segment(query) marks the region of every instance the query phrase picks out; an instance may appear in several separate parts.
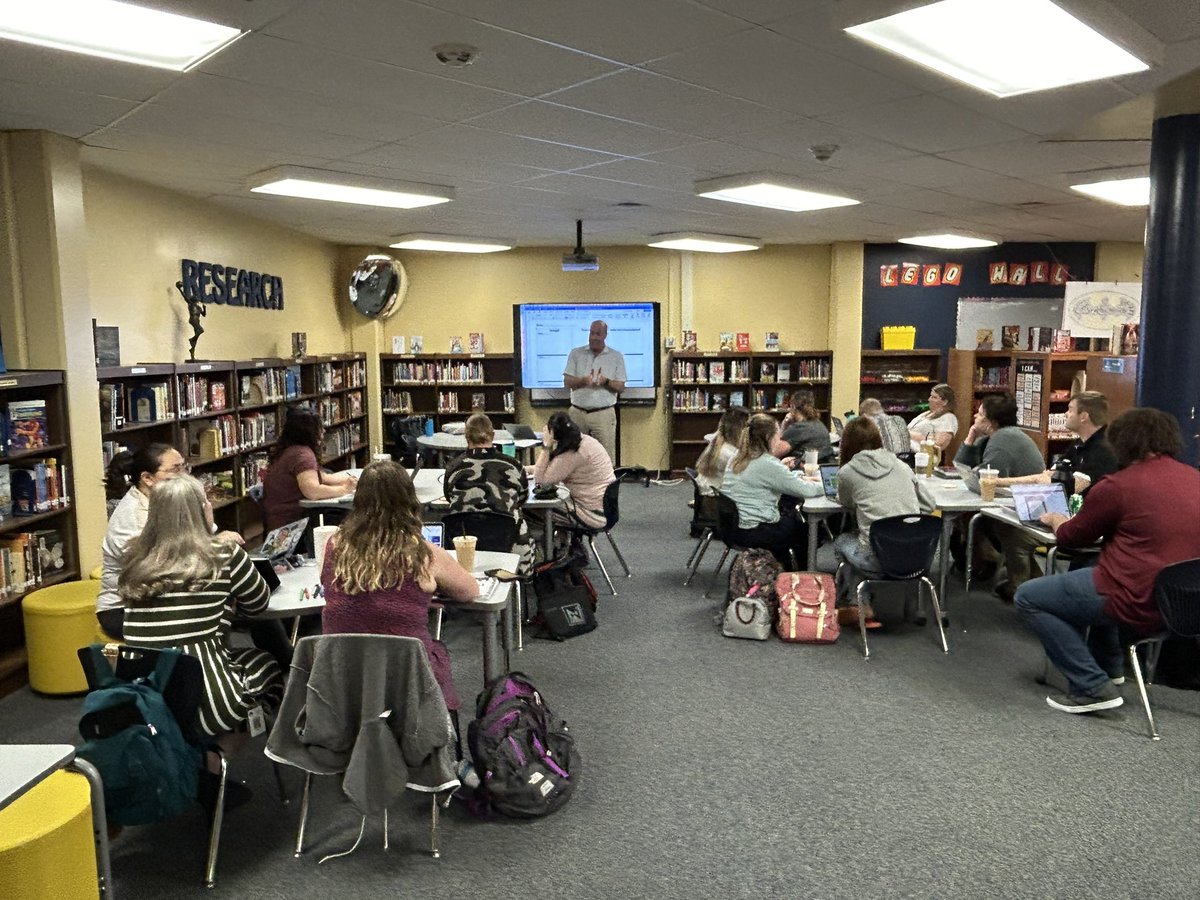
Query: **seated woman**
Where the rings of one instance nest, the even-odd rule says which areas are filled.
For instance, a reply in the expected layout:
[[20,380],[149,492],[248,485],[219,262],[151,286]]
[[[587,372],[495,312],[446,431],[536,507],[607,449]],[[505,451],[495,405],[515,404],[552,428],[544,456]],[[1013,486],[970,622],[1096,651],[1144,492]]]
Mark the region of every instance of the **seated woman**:
[[322,471],[319,462],[325,430],[321,420],[309,410],[294,407],[288,410],[284,426],[263,479],[263,494],[264,526],[268,531],[307,517],[307,511],[300,506],[300,501],[330,499],[342,496],[354,490],[356,479],[349,472],[329,473]]
[[802,478],[799,472],[793,472],[771,454],[771,448],[779,436],[779,426],[774,418],[765,414],[754,414],[742,434],[739,451],[727,469],[721,492],[735,501],[739,514],[739,526],[736,539],[746,546],[769,549],[787,570],[794,569],[788,551],[797,551],[797,560],[805,558],[806,533],[802,518],[793,510],[781,514],[780,501],[783,496],[798,498],[822,496],[824,492],[819,478],[814,481]]
[[792,393],[790,400],[790,409],[783,421],[780,439],[773,445],[772,452],[778,458],[786,458],[788,467],[793,467],[798,459],[802,463],[805,451],[816,450],[818,463],[830,463],[837,457],[830,440],[829,429],[822,423],[815,407],[815,396],[811,390],[802,390]]
[[[97,600],[97,617],[105,634],[117,639],[123,638],[124,604],[118,590],[118,582],[122,567],[122,559],[128,543],[142,533],[147,521],[150,494],[156,483],[189,472],[189,467],[181,454],[168,444],[152,443],[135,451],[125,450],[115,456],[106,471],[105,485],[108,495],[121,497],[110,516],[102,546],[101,590]],[[244,541],[238,532],[222,531],[215,536],[217,540],[240,544]]]
[[1067,677],[1067,695],[1046,697],[1051,708],[1068,713],[1087,713],[1121,706],[1123,699],[1112,682],[1124,678],[1124,663],[1118,635],[1118,625],[1132,637],[1149,636],[1164,627],[1154,597],[1154,583],[1163,567],[1200,556],[1200,471],[1175,458],[1182,454],[1185,444],[1176,418],[1157,409],[1135,408],[1122,413],[1109,427],[1108,438],[1121,468],[1091,486],[1081,511],[1072,518],[1046,512],[1040,519],[1054,530],[1060,548],[1081,548],[1103,541],[1096,566],[1029,580],[1016,591],[1016,610],[1043,643],[1048,658]]
[[959,426],[957,418],[953,411],[956,401],[956,396],[953,390],[948,384],[943,383],[933,386],[928,399],[929,410],[918,415],[908,425],[912,451],[916,452],[922,440],[932,439],[940,453],[945,451],[957,433]]
[[[1040,450],[1029,435],[1017,426],[1017,406],[1011,394],[994,394],[983,398],[972,425],[955,458],[955,462],[966,464],[973,469],[986,468],[997,469],[1000,479],[1011,479],[1042,473],[1045,469],[1045,461]],[[1032,558],[1041,541],[1018,527],[985,518],[979,531],[981,537],[976,551],[984,560],[999,561],[992,542],[1001,547],[1007,571],[1007,580],[996,585],[995,592],[1004,602],[1011,603],[1016,589],[1035,574],[1041,574]]]
[[606,521],[603,509],[603,499],[607,486],[616,480],[611,461],[602,444],[590,435],[583,435],[577,425],[564,413],[555,413],[548,420],[543,432],[543,445],[532,471],[538,485],[561,485],[568,490],[575,516],[587,527],[602,528]]
[[[933,511],[932,503],[922,496],[913,479],[913,471],[892,452],[883,448],[882,434],[869,416],[861,415],[846,424],[842,437],[840,450],[841,456],[838,483],[838,501],[848,511],[856,514],[857,530],[837,536],[833,544],[839,561],[849,564],[839,570],[839,598],[844,598],[848,606],[854,602],[854,592],[862,578],[880,573],[879,563],[870,545],[870,528],[878,519]],[[846,609],[849,615],[841,617],[843,624],[857,624],[857,609]],[[867,627],[879,627],[867,607]]]
[[859,416],[866,417],[872,420],[881,434],[883,448],[907,461],[912,460],[911,440],[906,423],[901,417],[886,413],[880,400],[871,397],[862,399],[859,409]]
[[458,710],[460,703],[453,683],[449,656],[444,644],[433,640],[428,628],[429,607],[435,592],[441,600],[468,601],[479,595],[475,578],[463,569],[451,555],[421,538],[422,508],[407,470],[393,461],[372,462],[363,472],[356,491],[354,506],[326,547],[321,581],[327,601],[322,613],[322,631],[326,634],[351,633],[407,636],[421,639],[449,710]]
[[232,615],[252,617],[266,609],[271,591],[243,549],[235,543],[215,541],[210,532],[211,521],[202,484],[186,474],[157,483],[151,492],[146,527],[128,546],[118,588],[125,605],[124,637],[130,645],[159,648],[175,648],[200,660],[205,685],[198,710],[198,729],[229,751],[239,742],[231,732],[240,732],[255,707],[276,708],[283,693],[283,676],[273,656],[259,649],[231,649],[228,640]]
[[469,449],[449,464],[444,474],[444,494],[449,503],[449,512],[494,512],[512,517],[518,525],[517,536],[512,552],[521,555],[520,574],[529,574],[534,560],[534,544],[521,510],[528,496],[528,477],[523,467],[514,459],[504,454],[493,443],[495,430],[488,416],[477,412],[466,421],[464,435]]
[[701,454],[696,464],[697,482],[706,495],[714,495],[720,490],[728,464],[736,456],[742,432],[750,418],[750,412],[743,407],[732,407],[723,413],[718,425],[716,435]]

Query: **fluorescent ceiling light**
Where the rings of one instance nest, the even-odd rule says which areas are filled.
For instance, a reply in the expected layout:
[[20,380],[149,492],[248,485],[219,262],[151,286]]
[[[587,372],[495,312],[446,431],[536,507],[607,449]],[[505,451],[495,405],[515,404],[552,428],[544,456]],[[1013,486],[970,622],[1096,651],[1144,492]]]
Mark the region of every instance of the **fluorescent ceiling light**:
[[844,30],[851,35],[999,97],[1005,97],[1143,71],[1150,67],[1049,0],[944,0]]
[[748,251],[761,249],[761,242],[754,239],[722,235],[688,232],[657,235],[648,246],[658,248],[704,252],[727,253]]
[[936,234],[932,235],[916,236],[897,239],[900,243],[944,249],[965,249],[997,246],[997,241],[954,234]]
[[0,2],[0,38],[120,61],[179,71],[185,71],[228,45],[243,34],[238,29],[184,16],[111,0],[37,0],[33,2]]
[[448,202],[454,198],[454,191],[450,187],[402,182],[386,179],[291,166],[284,166],[271,169],[252,177],[248,183],[249,189],[253,192],[363,205],[405,209],[417,208]]
[[810,211],[858,204],[860,201],[844,197],[815,192],[796,186],[795,179],[784,176],[761,174],[748,174],[696,182],[695,189],[698,196],[731,202],[795,212]]
[[1073,190],[1110,202],[1127,206],[1145,206],[1149,205],[1150,183],[1149,177],[1138,177],[1128,179],[1112,180],[1087,184],[1071,185]]
[[400,249],[466,253],[488,253],[512,250],[512,245],[483,239],[431,234],[411,234],[398,237],[389,247]]

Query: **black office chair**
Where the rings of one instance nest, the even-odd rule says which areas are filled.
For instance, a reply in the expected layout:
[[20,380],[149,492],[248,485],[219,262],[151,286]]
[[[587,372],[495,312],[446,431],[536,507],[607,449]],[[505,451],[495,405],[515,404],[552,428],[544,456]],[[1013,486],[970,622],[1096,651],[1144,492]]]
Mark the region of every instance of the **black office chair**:
[[941,534],[941,519],[931,515],[903,515],[876,520],[870,528],[870,544],[880,565],[880,572],[869,576],[858,585],[856,599],[864,659],[870,659],[864,611],[864,592],[871,583],[891,581],[916,581],[918,586],[918,607],[922,603],[921,585],[925,585],[930,592],[944,652],[948,652],[943,616],[936,588],[928,576],[934,562]]
[[693,485],[693,514],[691,526],[692,532],[698,539],[685,565],[688,573],[683,586],[689,585],[697,570],[718,526],[717,513],[717,499],[715,495],[705,493],[698,482],[696,469],[685,468],[684,472]]
[[[734,557],[730,562],[731,570],[738,555],[755,547],[742,542],[738,536],[740,518],[736,501],[719,491],[716,496],[717,502],[717,524],[713,535],[726,546],[714,570],[703,597],[708,598],[726,559],[732,550]],[[792,572],[799,569],[794,553],[790,547],[788,551]]]
[[395,461],[408,468],[412,468],[415,472],[420,470],[424,461],[424,454],[417,441],[418,437],[424,434],[424,418],[420,416],[398,416],[389,419],[388,428],[395,450]]
[[631,572],[611,533],[612,529],[619,523],[619,508],[618,503],[621,480],[615,480],[607,486],[603,498],[603,513],[605,517],[605,524],[599,527],[587,525],[574,514],[574,524],[563,526],[566,531],[587,540],[591,554],[596,560],[613,596],[618,595],[604,563],[594,546],[594,537],[602,533],[606,536],[627,577],[631,577]]
[[[476,550],[511,553],[518,536],[519,526],[512,516],[497,512],[485,511],[449,513],[442,516],[447,547],[451,545],[454,536],[473,535],[477,538]],[[516,607],[514,621],[514,635],[517,651],[523,650],[523,631],[524,609],[521,580],[515,583]],[[436,610],[435,638],[440,639],[442,620],[442,609],[439,603]]]
[[[1123,635],[1122,643],[1126,646],[1130,664],[1137,682],[1148,724],[1151,740],[1160,741],[1150,706],[1147,685],[1153,683],[1159,655],[1164,641],[1173,635],[1188,638],[1200,638],[1200,558],[1174,564],[1161,570],[1155,581],[1154,595],[1166,629],[1154,635],[1133,639]],[[1146,647],[1146,673],[1144,678],[1137,651],[1142,646]]]

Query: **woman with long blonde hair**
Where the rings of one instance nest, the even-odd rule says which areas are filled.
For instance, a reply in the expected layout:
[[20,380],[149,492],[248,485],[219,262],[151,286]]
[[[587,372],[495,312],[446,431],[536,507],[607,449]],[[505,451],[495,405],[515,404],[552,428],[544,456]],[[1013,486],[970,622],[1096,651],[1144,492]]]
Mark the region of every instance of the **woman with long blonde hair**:
[[742,433],[739,450],[726,471],[721,492],[736,502],[739,514],[739,527],[736,537],[742,545],[770,550],[787,570],[793,569],[789,551],[799,551],[797,559],[803,558],[806,536],[804,523],[792,504],[786,511],[781,510],[781,497],[804,498],[822,496],[823,490],[819,478],[815,481],[804,478],[800,473],[791,471],[772,454],[772,449],[779,437],[779,425],[773,417],[765,414],[753,415]]
[[155,484],[150,492],[146,526],[126,549],[117,590],[125,605],[124,638],[130,645],[177,649],[200,660],[205,683],[198,714],[200,730],[209,735],[220,735],[240,730],[255,706],[275,707],[282,694],[283,680],[279,665],[269,653],[255,649],[231,649],[227,643],[233,615],[252,617],[266,609],[271,591],[239,544],[214,539],[211,533],[211,514],[201,482],[187,475],[178,475]]
[[435,592],[441,600],[469,601],[478,595],[477,582],[445,551],[422,538],[421,506],[408,471],[394,461],[374,462],[363,471],[357,485],[354,506],[327,547],[321,580],[327,601],[322,614],[323,633],[381,634],[414,637],[422,641],[449,710],[458,710],[459,702],[453,683],[448,652],[442,643],[433,640],[428,628],[429,607]]
[[715,436],[702,453],[696,464],[697,481],[707,493],[715,495],[720,488],[728,465],[737,453],[742,432],[749,420],[750,414],[744,407],[734,406],[725,411],[720,419]]

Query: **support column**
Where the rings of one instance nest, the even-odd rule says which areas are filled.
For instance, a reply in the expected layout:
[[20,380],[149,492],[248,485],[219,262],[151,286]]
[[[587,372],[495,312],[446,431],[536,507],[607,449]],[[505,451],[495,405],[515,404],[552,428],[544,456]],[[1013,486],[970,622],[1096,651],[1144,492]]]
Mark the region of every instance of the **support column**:
[[857,413],[859,402],[861,363],[864,244],[858,243],[835,243],[832,247],[831,259],[828,334],[828,345],[833,352],[833,365],[831,399],[831,414],[842,418],[847,410]]
[[1200,460],[1200,371],[1195,354],[1200,344],[1200,114],[1192,113],[1159,117],[1153,127],[1150,173],[1152,187],[1147,226],[1141,316],[1141,339],[1137,394],[1137,405],[1155,407],[1176,415],[1184,431],[1186,460],[1195,463]]

